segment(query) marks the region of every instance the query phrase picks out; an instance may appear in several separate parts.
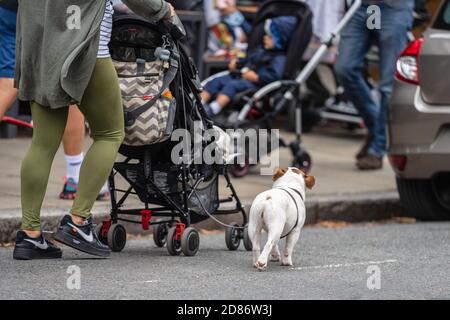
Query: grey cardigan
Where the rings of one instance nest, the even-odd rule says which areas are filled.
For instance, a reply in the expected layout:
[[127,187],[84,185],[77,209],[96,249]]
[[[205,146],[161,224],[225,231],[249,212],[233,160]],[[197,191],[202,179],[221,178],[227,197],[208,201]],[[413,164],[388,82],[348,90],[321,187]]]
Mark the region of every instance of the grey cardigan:
[[[99,42],[100,27],[104,12],[106,0],[19,0],[17,27],[16,70],[15,85],[19,90],[19,99],[26,101],[35,101],[42,105],[57,108],[64,107],[74,103],[80,103],[93,71],[95,65]],[[148,20],[159,21],[169,15],[169,8],[165,0],[122,0],[132,10]]]

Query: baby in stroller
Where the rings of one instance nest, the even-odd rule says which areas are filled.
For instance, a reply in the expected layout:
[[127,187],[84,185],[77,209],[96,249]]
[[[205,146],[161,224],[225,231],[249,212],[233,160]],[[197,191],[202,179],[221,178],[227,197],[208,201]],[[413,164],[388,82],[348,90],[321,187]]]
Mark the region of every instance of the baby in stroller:
[[291,37],[297,26],[298,21],[296,17],[292,16],[282,16],[265,20],[265,34],[262,45],[249,53],[246,58],[232,60],[229,65],[230,74],[216,78],[206,84],[201,94],[202,102],[207,113],[211,117],[217,114],[232,101],[237,94],[261,87],[269,83],[282,79],[287,57],[287,49],[290,43]]

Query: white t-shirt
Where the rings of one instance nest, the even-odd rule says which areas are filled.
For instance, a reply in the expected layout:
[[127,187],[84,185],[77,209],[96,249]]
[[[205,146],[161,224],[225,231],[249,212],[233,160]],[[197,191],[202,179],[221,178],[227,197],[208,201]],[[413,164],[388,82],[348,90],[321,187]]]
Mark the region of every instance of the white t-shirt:
[[101,25],[100,34],[100,40],[97,58],[106,58],[110,57],[109,47],[108,46],[111,39],[112,26],[114,10],[111,0],[107,0],[106,3],[105,11]]
[[313,34],[317,37],[322,41],[327,40],[331,33],[335,28],[338,24],[344,13],[344,1],[328,0],[303,0],[309,5],[313,14]]

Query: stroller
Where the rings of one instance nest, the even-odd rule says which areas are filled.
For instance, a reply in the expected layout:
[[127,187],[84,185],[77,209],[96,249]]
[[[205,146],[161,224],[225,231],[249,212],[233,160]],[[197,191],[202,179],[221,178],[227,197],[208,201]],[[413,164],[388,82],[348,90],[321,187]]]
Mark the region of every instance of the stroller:
[[[135,15],[121,14],[114,17],[110,50],[118,75],[124,103],[125,128],[126,136],[119,152],[125,159],[115,163],[109,179],[112,208],[110,218],[97,225],[96,230],[100,240],[116,252],[122,251],[126,243],[126,230],[120,221],[140,224],[145,231],[152,228],[154,242],[159,247],[167,246],[168,254],[194,256],[199,248],[199,233],[191,225],[216,215],[241,213],[243,222],[240,226],[235,222],[226,232],[226,244],[230,250],[236,250],[243,238],[247,249],[250,243],[244,227],[247,223],[247,216],[228,175],[227,166],[219,164],[209,165],[193,163],[194,129],[200,127],[201,134],[214,127],[202,108],[199,96],[200,86],[196,67],[180,44],[185,32],[181,23],[176,15],[171,21],[156,25]],[[172,152],[179,143],[171,138],[176,129],[184,129],[183,144],[189,151],[174,158]],[[219,199],[219,176],[225,177],[230,194],[229,198]],[[141,208],[133,209],[123,208],[131,195],[137,196],[143,204]],[[127,187],[119,188],[116,183],[119,176],[125,180]],[[222,203],[234,203],[224,209],[219,208]],[[200,141],[201,152],[206,146],[206,141]]]
[[[303,56],[312,37],[312,14],[307,4],[300,0],[268,0],[261,5],[254,22],[252,33],[249,37],[249,50],[253,49],[260,43],[264,33],[264,24],[266,19],[281,16],[296,16],[299,22],[290,45],[287,52],[287,60],[283,80],[271,83],[255,91],[247,91],[236,97],[231,106],[226,109],[214,119],[215,123],[224,128],[255,128],[272,130],[272,124],[276,117],[289,108],[295,108],[295,130],[296,136],[295,140],[289,143],[280,138],[279,147],[289,147],[293,156],[292,166],[297,167],[307,172],[311,171],[312,159],[308,152],[302,147],[301,138],[302,129],[300,91],[301,87],[320,63],[327,53],[327,49],[332,46],[335,39],[355,13],[361,4],[361,0],[356,0],[352,5],[327,41],[323,43],[306,65],[302,69],[302,61],[299,57]],[[251,164],[255,163],[255,159],[248,159],[243,163],[234,164],[230,171],[235,177],[242,177],[248,174]],[[212,76],[203,81],[203,85],[216,78],[230,73],[226,71]],[[246,149],[241,151],[245,153]]]

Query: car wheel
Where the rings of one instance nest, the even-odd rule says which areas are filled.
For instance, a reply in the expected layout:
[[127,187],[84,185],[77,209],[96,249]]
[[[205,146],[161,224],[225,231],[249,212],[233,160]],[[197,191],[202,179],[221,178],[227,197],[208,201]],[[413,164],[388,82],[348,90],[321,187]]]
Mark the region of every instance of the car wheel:
[[401,202],[406,211],[406,214],[411,215],[420,220],[429,221],[450,220],[450,202],[448,206],[443,198],[440,190],[439,179],[418,180],[414,179],[405,179],[397,178],[397,185]]

